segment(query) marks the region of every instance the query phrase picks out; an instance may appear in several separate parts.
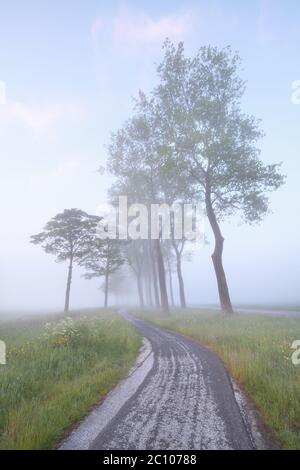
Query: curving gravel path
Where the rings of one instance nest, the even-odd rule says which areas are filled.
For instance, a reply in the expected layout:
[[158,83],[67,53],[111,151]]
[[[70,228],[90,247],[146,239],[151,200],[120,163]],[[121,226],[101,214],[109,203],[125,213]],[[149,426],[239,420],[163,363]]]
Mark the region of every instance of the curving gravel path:
[[236,400],[231,381],[222,363],[214,354],[191,339],[154,326],[142,321],[127,317],[151,343],[153,354],[153,363],[145,378],[132,395],[109,421],[89,446],[90,449],[133,449],[183,450],[192,449],[254,449],[254,442]]

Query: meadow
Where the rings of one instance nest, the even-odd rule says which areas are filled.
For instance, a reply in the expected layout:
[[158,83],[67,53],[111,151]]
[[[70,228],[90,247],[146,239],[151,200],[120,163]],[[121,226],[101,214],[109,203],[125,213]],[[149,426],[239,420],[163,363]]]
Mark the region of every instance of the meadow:
[[112,310],[92,310],[72,312],[69,316],[59,314],[8,321],[7,316],[4,321],[0,321],[0,339],[6,342],[7,352],[7,365],[0,365],[0,449],[48,449],[55,448],[73,424],[85,415],[91,407],[97,403],[127,374],[137,355],[141,342],[139,335],[132,326]]
[[294,350],[290,348],[293,341],[300,339],[300,319],[274,317],[250,314],[235,314],[227,316],[215,311],[205,311],[194,309],[174,310],[169,317],[163,317],[152,311],[145,312],[133,311],[135,315],[145,319],[165,328],[181,333],[195,339],[215,352],[223,361],[228,370],[255,404],[266,425],[273,433],[280,446],[285,449],[300,449],[300,366],[293,365],[291,357]]

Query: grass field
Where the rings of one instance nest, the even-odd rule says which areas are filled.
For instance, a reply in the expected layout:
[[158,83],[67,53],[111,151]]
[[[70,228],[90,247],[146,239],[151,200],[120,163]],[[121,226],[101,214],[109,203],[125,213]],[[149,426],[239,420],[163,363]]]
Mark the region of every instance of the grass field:
[[240,308],[244,309],[257,310],[270,310],[288,312],[300,312],[300,305],[297,303],[290,303],[284,304],[280,303],[282,304],[271,304],[273,305],[265,304],[247,304],[235,305],[236,309]]
[[140,345],[140,339],[134,328],[112,311],[96,310],[89,310],[71,313],[72,320],[62,315],[52,315],[47,318],[37,317],[25,320],[0,322],[0,339],[5,341],[7,346],[7,365],[0,365],[0,449],[44,449],[53,448],[60,440],[68,428],[83,416],[91,406],[99,401],[128,371],[135,359]]
[[237,314],[227,317],[214,311],[202,311],[189,309],[185,311],[174,311],[169,318],[160,316],[152,312],[132,312],[137,316],[144,318],[164,327],[192,337],[215,351],[224,362],[231,374],[254,401],[266,424],[274,433],[282,447],[286,449],[300,449],[300,366],[293,366],[291,359],[292,352],[291,343],[295,340],[300,339],[300,319],[271,317],[249,314]]

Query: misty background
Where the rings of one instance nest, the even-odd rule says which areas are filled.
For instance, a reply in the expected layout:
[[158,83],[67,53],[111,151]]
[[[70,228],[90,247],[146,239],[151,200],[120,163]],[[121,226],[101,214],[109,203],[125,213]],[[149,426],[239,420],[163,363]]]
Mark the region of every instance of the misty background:
[[[183,40],[188,54],[193,54],[201,45],[230,46],[241,54],[242,61],[242,77],[248,81],[243,107],[246,112],[262,119],[262,127],[266,134],[261,146],[263,163],[283,162],[282,172],[287,175],[287,182],[279,191],[271,195],[271,214],[258,226],[243,225],[235,218],[222,226],[225,239],[224,263],[233,302],[242,303],[299,303],[300,253],[299,240],[300,222],[299,177],[300,163],[300,107],[292,103],[292,82],[300,78],[299,44],[300,5],[298,1],[260,0],[245,2],[231,0],[225,1],[105,2],[90,0],[85,2],[65,0],[48,2],[12,0],[8,3],[1,2],[0,27],[0,79],[6,83],[6,104],[0,105],[0,200],[2,217],[0,255],[0,310],[45,310],[62,308],[67,274],[67,264],[56,264],[52,256],[28,242],[30,235],[39,232],[50,218],[67,208],[78,208],[93,214],[99,205],[105,202],[112,178],[97,171],[106,161],[106,146],[111,132],[119,128],[132,110],[134,97],[140,88],[147,92],[156,84],[155,64],[162,58],[161,44],[166,37],[176,42]],[[188,304],[218,303],[218,293],[210,256],[213,249],[212,243],[201,250],[183,267]],[[81,277],[82,271],[75,266],[71,298],[71,308],[101,306],[104,294],[99,289],[99,280],[87,281]],[[207,222],[207,237],[211,238]],[[135,296],[135,283],[131,288]]]

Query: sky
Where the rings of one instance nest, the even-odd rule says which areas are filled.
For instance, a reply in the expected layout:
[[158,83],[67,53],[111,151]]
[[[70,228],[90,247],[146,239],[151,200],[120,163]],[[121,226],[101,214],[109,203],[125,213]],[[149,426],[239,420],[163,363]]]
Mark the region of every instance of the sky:
[[[300,106],[292,103],[292,83],[300,78],[299,46],[300,42],[300,4],[297,0],[207,1],[146,1],[46,0],[42,2],[35,0],[0,0],[0,83],[5,84],[5,103],[0,98],[0,203],[2,219],[0,253],[0,311],[60,309],[63,304],[67,267],[57,263],[40,248],[29,243],[30,235],[39,232],[49,219],[66,208],[77,207],[93,214],[105,200],[112,177],[97,171],[106,161],[110,132],[117,130],[132,112],[134,98],[140,88],[148,92],[157,82],[155,69],[162,57],[161,44],[167,36],[174,42],[184,41],[186,52],[191,56],[202,45],[231,46],[240,53],[242,60],[241,76],[247,81],[247,90],[242,104],[244,111],[262,119],[262,127],[266,134],[261,146],[264,163],[282,162],[282,171],[288,177],[285,186],[271,196],[271,214],[258,226],[248,227],[233,219],[223,224],[225,243],[224,261],[233,302],[268,303],[299,303],[300,253],[299,243],[300,221],[299,175],[300,165]],[[213,246],[208,226],[207,233],[211,243],[196,254],[184,267],[187,297],[190,304],[215,303],[219,300],[210,257]],[[98,306],[103,301],[98,281],[85,281],[76,267],[71,298],[72,307]]]

